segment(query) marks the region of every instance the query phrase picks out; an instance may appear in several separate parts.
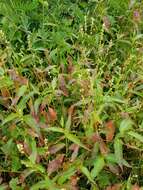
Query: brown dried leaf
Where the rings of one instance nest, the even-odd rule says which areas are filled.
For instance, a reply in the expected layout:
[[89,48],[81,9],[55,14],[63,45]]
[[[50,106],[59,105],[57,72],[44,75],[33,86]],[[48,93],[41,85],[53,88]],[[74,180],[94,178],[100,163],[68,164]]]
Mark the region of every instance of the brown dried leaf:
[[140,190],[140,187],[136,184],[133,185],[131,190]]
[[75,105],[71,105],[69,109],[68,110],[68,115],[72,116],[74,111]]
[[134,10],[133,14],[133,18],[135,22],[140,22],[141,20],[141,16],[139,10]]
[[14,96],[16,97],[12,98],[12,102],[11,105],[12,106],[16,105],[20,98],[19,96]]
[[61,154],[59,155],[53,160],[49,162],[47,169],[48,175],[50,175],[54,172],[58,170],[61,166],[63,162],[64,156],[64,154]]
[[27,133],[34,138],[37,137],[39,137],[37,133],[31,128],[27,130]]
[[10,93],[8,89],[3,87],[1,90],[1,93],[3,98],[10,97],[11,97]]
[[106,140],[107,142],[111,142],[113,139],[115,131],[115,127],[113,121],[108,121],[106,124]]
[[119,175],[120,174],[119,167],[111,164],[108,164],[109,170],[114,174]]
[[111,25],[108,17],[106,16],[104,16],[103,19],[103,23],[106,30],[109,30]]
[[91,139],[94,143],[98,142],[102,140],[98,132],[97,132],[93,134],[91,138]]
[[65,147],[65,144],[64,143],[60,143],[49,147],[49,148],[48,150],[50,154],[54,154],[58,152],[60,150]]
[[67,57],[68,64],[68,68],[67,69],[69,74],[73,73],[74,69],[72,57],[70,56]]
[[99,148],[102,155],[107,155],[109,152],[109,150],[107,146],[103,140],[99,142]]
[[28,155],[32,154],[31,153],[31,150],[29,146],[25,141],[23,144],[24,152]]
[[8,108],[10,103],[10,99],[9,99],[11,96],[9,90],[7,88],[3,88],[2,87],[1,92],[3,103],[3,105]]
[[70,181],[71,190],[79,190],[79,188],[77,184],[78,182],[78,178],[75,174],[74,176],[71,176]]
[[120,190],[121,186],[121,184],[114,184],[113,186],[109,186],[105,189],[108,190]]
[[61,91],[62,91],[64,96],[68,97],[69,93],[68,95],[68,91],[66,87],[66,83],[64,78],[62,74],[59,78],[59,87]]
[[50,120],[55,121],[57,119],[57,115],[56,111],[52,108],[49,107],[48,111],[49,111]]
[[71,162],[73,162],[76,158],[78,154],[79,149],[79,145],[76,144],[72,144],[69,148],[69,150],[72,150],[73,152],[71,156]]
[[24,77],[19,75],[19,73],[13,69],[9,69],[11,70],[8,70],[8,72],[12,80],[19,83],[20,84],[24,85],[28,85],[28,79],[27,79]]

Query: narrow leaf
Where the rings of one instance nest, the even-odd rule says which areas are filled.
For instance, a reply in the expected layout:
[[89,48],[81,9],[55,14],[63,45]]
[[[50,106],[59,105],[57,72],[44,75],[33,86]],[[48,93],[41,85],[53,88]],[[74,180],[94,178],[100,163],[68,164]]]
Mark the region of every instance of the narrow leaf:
[[88,178],[88,180],[94,184],[95,184],[94,180],[91,175],[89,171],[86,167],[82,166],[80,166],[80,169],[83,174]]
[[115,157],[117,161],[121,168],[122,165],[123,157],[123,152],[122,141],[118,138],[117,137],[114,141],[114,147]]
[[89,150],[80,140],[78,137],[68,132],[65,132],[65,134],[66,138],[78,145],[83,148]]
[[114,136],[115,131],[115,127],[113,121],[108,121],[106,124],[106,140],[107,142],[111,142]]
[[98,156],[94,163],[94,166],[92,170],[91,169],[91,174],[92,178],[93,178],[97,177],[103,168],[104,168],[105,164],[104,158],[102,156]]
[[31,146],[32,152],[29,158],[33,164],[35,163],[37,156],[37,149],[35,140],[33,139],[31,143]]
[[120,124],[120,125],[119,129],[121,134],[123,134],[127,131],[128,131],[132,128],[132,124],[133,124],[131,120],[129,119],[124,119]]
[[143,136],[135,132],[131,131],[127,133],[129,134],[127,135],[129,135],[135,138],[141,142],[143,143]]
[[3,125],[13,120],[14,120],[20,116],[16,113],[12,113],[9,115],[3,120],[2,125]]

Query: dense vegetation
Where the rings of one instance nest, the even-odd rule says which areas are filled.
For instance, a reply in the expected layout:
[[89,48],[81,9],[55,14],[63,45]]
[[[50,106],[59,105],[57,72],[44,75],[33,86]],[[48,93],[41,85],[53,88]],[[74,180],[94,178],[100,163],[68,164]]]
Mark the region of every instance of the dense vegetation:
[[0,190],[10,189],[15,190],[36,190],[40,189],[47,190],[138,190],[143,186],[143,11],[143,1],[134,0],[14,0],[0,0]]

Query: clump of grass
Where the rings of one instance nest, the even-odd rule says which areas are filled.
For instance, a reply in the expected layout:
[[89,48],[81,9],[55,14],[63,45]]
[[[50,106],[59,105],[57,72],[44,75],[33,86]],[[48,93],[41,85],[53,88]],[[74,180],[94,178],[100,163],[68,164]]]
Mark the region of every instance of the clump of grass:
[[84,1],[54,0],[50,1],[44,0],[31,0],[27,1],[17,0],[0,1],[0,112],[0,189],[20,190],[29,189],[34,190],[39,189],[60,190],[64,189],[71,190],[101,190],[120,190],[142,189],[143,185],[142,176],[142,168],[143,116],[143,70],[142,66],[143,52],[143,17],[142,13],[143,5],[142,1],[114,0]]

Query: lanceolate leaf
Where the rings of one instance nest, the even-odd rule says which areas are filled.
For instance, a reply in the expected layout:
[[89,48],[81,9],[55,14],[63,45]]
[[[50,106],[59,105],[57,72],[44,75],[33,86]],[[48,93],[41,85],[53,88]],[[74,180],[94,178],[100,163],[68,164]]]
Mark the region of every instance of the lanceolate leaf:
[[133,137],[143,143],[143,135],[141,135],[135,132],[131,131],[127,133],[129,134],[128,135],[132,136]]
[[49,147],[48,150],[50,154],[55,154],[56,153],[65,147],[65,144],[63,143],[59,143],[57,144],[56,144],[52,146]]
[[2,125],[3,125],[9,122],[14,120],[19,117],[19,114],[15,113],[12,113],[6,117],[2,123]]
[[63,172],[62,171],[62,175],[60,175],[57,181],[59,182],[57,183],[61,185],[62,184],[73,175],[76,173],[76,167],[75,166],[71,166],[68,168],[69,169]]
[[92,178],[93,178],[97,177],[103,168],[104,168],[105,164],[104,158],[102,156],[98,156],[94,162],[94,166],[92,170],[91,169],[91,174]]
[[89,150],[80,140],[78,137],[68,132],[65,132],[65,134],[66,138],[78,145],[83,148]]
[[34,118],[29,114],[24,116],[23,115],[23,119],[28,126],[34,129],[37,133],[38,134],[40,134],[40,129]]
[[87,168],[83,166],[80,166],[80,169],[83,174],[88,178],[88,180],[94,184],[95,184],[95,182],[91,175],[91,174]]
[[120,124],[120,125],[119,129],[121,134],[123,134],[127,131],[129,131],[132,127],[133,124],[131,120],[129,119],[124,119]]
[[123,156],[123,148],[122,141],[118,138],[117,137],[114,141],[114,147],[115,157],[119,165],[122,166]]
[[54,172],[58,170],[60,168],[64,158],[64,155],[62,154],[60,155],[59,155],[53,160],[49,162],[47,169],[48,175],[50,175]]
[[22,85],[19,89],[17,95],[19,97],[23,96],[27,89],[27,85]]
[[115,127],[113,121],[108,121],[106,124],[106,140],[107,142],[111,142],[114,136],[115,131]]
[[29,158],[33,164],[34,163],[35,163],[37,156],[37,149],[35,140],[33,139],[31,142],[31,146],[32,152]]

